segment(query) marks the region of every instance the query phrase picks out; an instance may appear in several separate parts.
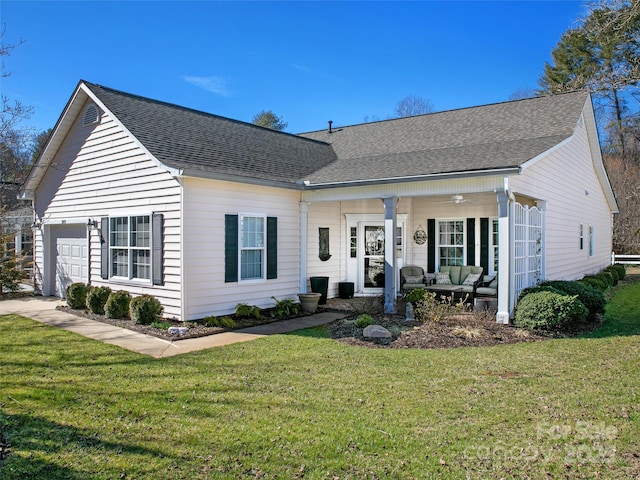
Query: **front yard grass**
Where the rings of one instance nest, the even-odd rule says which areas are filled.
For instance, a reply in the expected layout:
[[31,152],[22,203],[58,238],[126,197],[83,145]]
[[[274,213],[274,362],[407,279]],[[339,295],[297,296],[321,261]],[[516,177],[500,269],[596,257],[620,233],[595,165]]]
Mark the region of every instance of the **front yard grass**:
[[353,348],[326,338],[320,328],[157,360],[94,341],[17,316],[0,316],[0,477],[4,479],[179,479],[280,478],[285,479],[458,478],[637,478],[640,474],[640,301],[640,282],[622,289],[609,304],[604,329],[588,338],[554,340],[496,347],[441,350],[400,350]]

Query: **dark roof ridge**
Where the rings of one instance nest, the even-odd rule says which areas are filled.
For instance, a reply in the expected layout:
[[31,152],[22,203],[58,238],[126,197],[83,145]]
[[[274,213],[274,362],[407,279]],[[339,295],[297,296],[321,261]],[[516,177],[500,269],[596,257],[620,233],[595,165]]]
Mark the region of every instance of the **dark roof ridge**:
[[[546,94],[538,96],[511,100],[499,101],[486,104],[454,108],[422,114],[379,120],[368,122],[364,122],[348,125],[336,126],[335,124],[331,127],[335,131],[345,128],[351,128],[375,124],[379,124],[388,122],[403,121],[403,120],[431,116],[444,113],[458,112],[500,105],[513,104],[520,102],[536,100],[543,98],[556,97],[572,94],[583,93],[586,99],[588,91],[584,90],[572,90],[570,91],[552,94]],[[299,136],[303,136],[326,131],[328,129],[320,129],[298,133]]]
[[156,104],[189,112],[195,114],[243,125],[279,134],[302,139],[313,142],[327,145],[327,143],[320,140],[305,137],[301,137],[296,134],[272,129],[251,123],[207,112],[193,108],[140,95],[116,89],[84,80],[79,81],[91,88],[97,88],[117,94]]

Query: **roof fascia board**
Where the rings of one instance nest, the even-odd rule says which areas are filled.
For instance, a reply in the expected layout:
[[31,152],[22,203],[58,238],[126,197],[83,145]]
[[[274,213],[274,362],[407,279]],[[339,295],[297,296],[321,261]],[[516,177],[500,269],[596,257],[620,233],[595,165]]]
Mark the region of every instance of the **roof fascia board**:
[[295,190],[300,190],[304,189],[304,185],[301,182],[293,184],[288,182],[281,182],[273,180],[254,178],[237,175],[203,172],[198,170],[188,169],[182,169],[177,177],[190,177],[204,179],[224,181],[230,182],[247,184],[278,188],[283,188]]
[[546,157],[555,151],[563,147],[569,143],[574,137],[574,133],[568,137],[554,146],[550,148],[530,159],[525,162],[521,165],[521,171],[523,172],[527,169],[531,167],[539,161]]
[[503,175],[517,174],[521,173],[521,167],[508,167],[499,169],[481,170],[466,172],[458,172],[434,174],[422,175],[406,177],[396,177],[377,179],[348,181],[342,182],[312,183],[307,181],[303,182],[306,191],[307,190],[350,187],[357,186],[384,185],[388,184],[437,180],[457,179],[463,177],[473,177]]
[[595,171],[604,194],[608,202],[612,213],[619,213],[619,208],[605,168],[600,147],[598,132],[592,103],[591,94],[589,94],[585,103],[583,110],[583,117],[585,124],[585,128],[592,156]]
[[115,114],[108,109],[104,104],[83,82],[80,86],[95,103],[104,111],[108,112],[114,121],[134,142],[141,150],[145,152],[154,163],[160,168],[165,170],[175,177],[182,175],[182,171],[183,170],[168,166],[161,162],[140,142],[136,136],[131,133]]
[[[78,101],[77,99],[81,91],[81,86],[83,82],[79,82],[56,123],[40,155],[34,164],[26,180],[23,188],[20,192],[19,198],[27,200],[35,200],[35,192],[46,172],[60,145],[67,134],[73,121],[68,119],[68,113],[72,106]],[[58,144],[54,147],[54,140],[57,140],[62,137]]]

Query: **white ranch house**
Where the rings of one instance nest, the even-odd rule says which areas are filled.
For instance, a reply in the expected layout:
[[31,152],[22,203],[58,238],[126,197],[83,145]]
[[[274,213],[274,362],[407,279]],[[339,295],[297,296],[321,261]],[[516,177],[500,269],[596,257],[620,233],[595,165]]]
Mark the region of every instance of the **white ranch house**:
[[[76,87],[22,192],[34,204],[34,250],[36,286],[43,295],[64,297],[67,285],[77,281],[154,295],[162,302],[166,316],[186,321],[233,312],[238,302],[270,307],[274,298],[288,298],[308,290],[310,276],[329,276],[329,297],[337,296],[339,282],[353,282],[356,295],[384,295],[387,312],[396,310],[400,267],[415,264],[432,273],[445,264],[483,265],[485,274],[499,277],[497,322],[509,322],[520,290],[543,279],[576,279],[609,265],[612,240],[612,216],[618,209],[601,158],[590,95],[581,92],[523,100],[292,135],[83,82]],[[320,253],[320,234],[329,242]]]

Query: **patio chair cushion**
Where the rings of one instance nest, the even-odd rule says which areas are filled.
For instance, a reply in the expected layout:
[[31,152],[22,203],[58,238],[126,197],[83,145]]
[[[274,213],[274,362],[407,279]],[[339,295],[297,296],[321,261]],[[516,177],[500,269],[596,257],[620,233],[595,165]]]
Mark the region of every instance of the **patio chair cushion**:
[[412,284],[420,284],[424,282],[424,277],[423,275],[415,276],[410,275],[406,275],[405,278],[405,283]]
[[462,285],[468,285],[473,286],[480,278],[481,274],[477,273],[471,273],[466,276],[466,277],[463,282]]
[[437,272],[435,275],[436,285],[452,285],[452,281],[448,272]]

